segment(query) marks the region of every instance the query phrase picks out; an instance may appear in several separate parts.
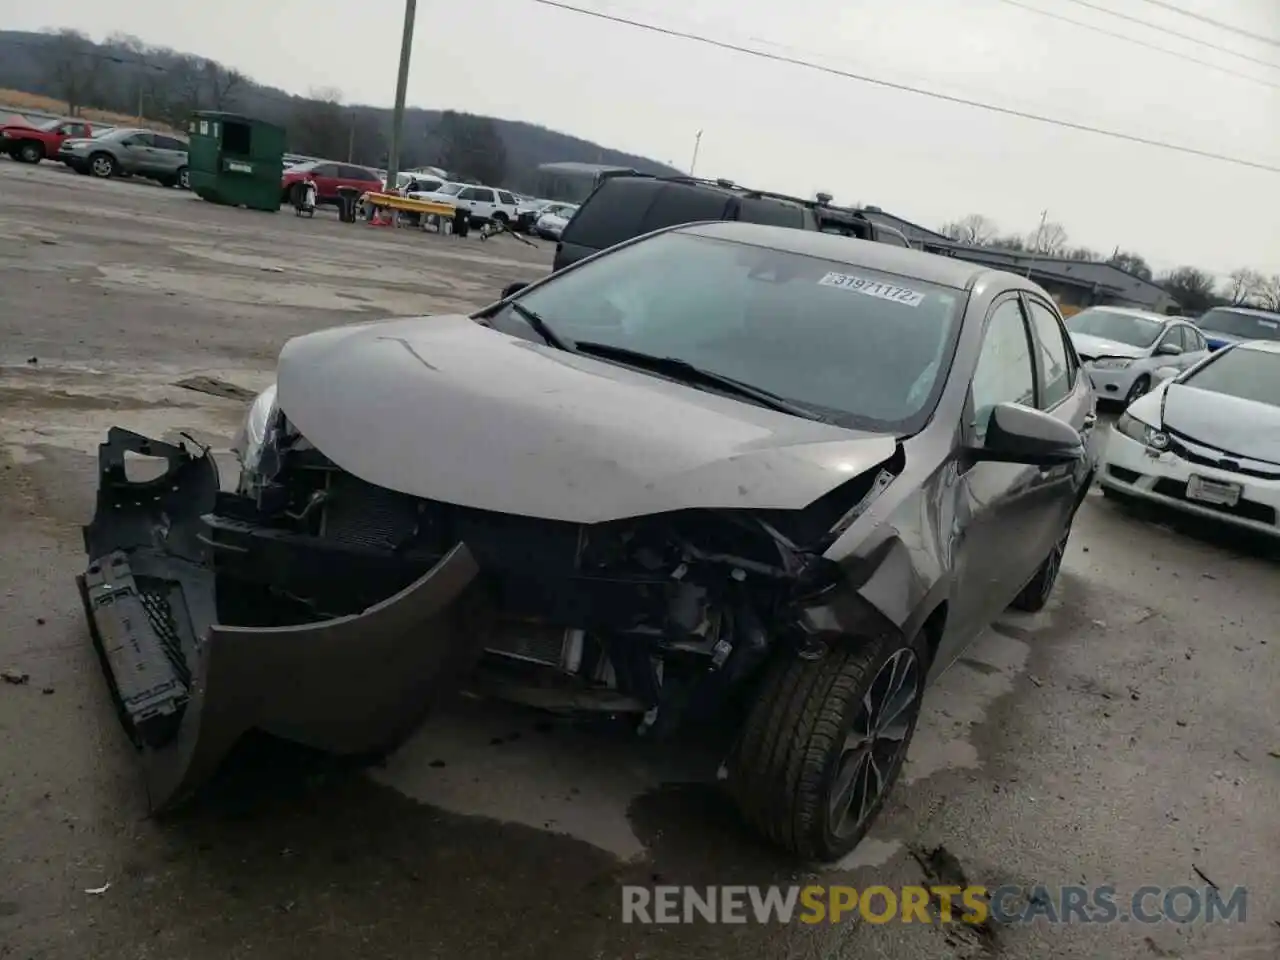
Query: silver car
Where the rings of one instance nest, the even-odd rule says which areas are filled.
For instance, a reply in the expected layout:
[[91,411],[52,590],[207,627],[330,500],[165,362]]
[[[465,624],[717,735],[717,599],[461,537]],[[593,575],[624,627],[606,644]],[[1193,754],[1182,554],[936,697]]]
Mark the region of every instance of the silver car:
[[1066,325],[1076,350],[1088,372],[1098,397],[1105,400],[1123,401],[1126,405],[1149,391],[1160,378],[1155,373],[1161,368],[1187,369],[1209,353],[1208,343],[1197,328],[1184,320],[1140,310],[1120,307],[1098,306],[1082,311],[1066,319]]
[[153,179],[164,185],[189,189],[188,143],[178,137],[138,128],[119,128],[95,138],[68,142],[63,148],[66,164],[77,172],[101,178],[129,175]]

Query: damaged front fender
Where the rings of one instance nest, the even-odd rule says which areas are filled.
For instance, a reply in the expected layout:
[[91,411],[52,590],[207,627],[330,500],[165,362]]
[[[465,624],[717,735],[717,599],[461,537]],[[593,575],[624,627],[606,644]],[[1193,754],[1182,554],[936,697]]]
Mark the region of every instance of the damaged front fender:
[[[458,602],[475,580],[479,568],[465,544],[458,544],[424,575],[399,592],[357,614],[293,626],[255,627],[218,624],[214,572],[205,560],[203,515],[211,511],[218,491],[217,469],[207,449],[198,454],[114,427],[100,450],[100,484],[96,514],[84,533],[90,565],[78,581],[92,635],[123,724],[142,755],[149,803],[156,812],[180,803],[206,781],[243,733],[257,729],[330,752],[357,755],[386,749],[412,730],[428,709],[440,683],[469,648],[471,604]],[[128,452],[166,459],[167,470],[151,480],[129,480],[123,467]]]

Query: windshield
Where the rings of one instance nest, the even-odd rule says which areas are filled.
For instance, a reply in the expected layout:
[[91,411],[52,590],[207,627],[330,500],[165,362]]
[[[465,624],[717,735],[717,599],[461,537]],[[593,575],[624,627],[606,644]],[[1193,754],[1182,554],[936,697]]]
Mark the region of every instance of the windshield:
[[1089,309],[1066,318],[1066,326],[1071,333],[1092,336],[1125,344],[1133,347],[1144,348],[1151,346],[1165,327],[1161,322],[1132,315],[1097,309]]
[[1215,308],[1203,315],[1195,324],[1203,331],[1221,333],[1247,340],[1263,340],[1280,341],[1280,314],[1266,315],[1244,313],[1227,309]]
[[32,129],[44,131],[53,131],[65,121],[58,119],[54,119],[52,120],[47,120],[33,125]]
[[1237,398],[1280,407],[1280,354],[1264,350],[1237,347],[1221,351],[1210,361],[1180,382],[1185,385]]
[[621,248],[579,268],[570,270],[516,299],[539,316],[561,338],[598,343],[678,360],[761,389],[850,427],[904,434],[914,432],[928,419],[947,368],[964,296],[961,291],[841,263],[749,245],[669,231]]
[[457,195],[464,187],[465,185],[452,183],[442,185],[436,192],[447,195]]

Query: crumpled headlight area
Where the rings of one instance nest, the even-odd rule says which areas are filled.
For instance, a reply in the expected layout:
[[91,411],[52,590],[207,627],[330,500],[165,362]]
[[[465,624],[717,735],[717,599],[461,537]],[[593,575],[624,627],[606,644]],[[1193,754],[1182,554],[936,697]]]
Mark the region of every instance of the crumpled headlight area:
[[263,453],[266,448],[269,434],[278,418],[277,388],[274,383],[255,398],[250,407],[233,443],[232,448],[245,474],[256,476],[260,471]]
[[1117,420],[1113,428],[1119,433],[1135,441],[1156,449],[1163,449],[1168,446],[1168,438],[1166,434],[1155,427],[1125,412]]

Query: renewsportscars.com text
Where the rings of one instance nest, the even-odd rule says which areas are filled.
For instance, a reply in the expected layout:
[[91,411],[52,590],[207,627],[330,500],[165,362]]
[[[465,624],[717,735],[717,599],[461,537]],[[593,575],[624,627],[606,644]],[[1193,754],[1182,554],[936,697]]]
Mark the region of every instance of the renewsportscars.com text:
[[698,923],[818,924],[857,920],[872,923],[913,923],[1016,924],[1040,920],[1050,923],[1138,923],[1243,922],[1246,917],[1247,888],[1235,887],[1229,891],[1209,886],[1141,886],[1125,897],[1112,886],[1019,887],[943,886],[865,887],[812,885],[808,886],[720,886],[716,887],[626,886],[622,888],[623,923],[665,924]]

